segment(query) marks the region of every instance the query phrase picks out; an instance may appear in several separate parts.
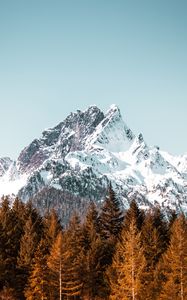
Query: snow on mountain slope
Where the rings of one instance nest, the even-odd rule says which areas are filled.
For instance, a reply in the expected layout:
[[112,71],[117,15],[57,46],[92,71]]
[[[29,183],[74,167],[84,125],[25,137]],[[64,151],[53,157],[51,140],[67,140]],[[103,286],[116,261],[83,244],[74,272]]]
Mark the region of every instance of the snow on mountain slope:
[[91,106],[85,111],[79,111],[72,113],[62,122],[55,127],[44,131],[40,139],[36,139],[22,151],[17,161],[13,162],[7,159],[0,159],[0,194],[17,194],[25,201],[32,197],[36,197],[42,191],[51,188],[70,194],[74,197],[81,197],[98,201],[104,197],[109,182],[111,182],[117,194],[123,201],[125,207],[129,206],[129,201],[134,198],[144,207],[159,205],[166,210],[169,208],[187,212],[187,155],[176,157],[158,149],[158,147],[149,147],[144,140],[142,134],[135,136],[125,123],[122,118],[119,108],[114,105],[112,105],[105,115],[100,109],[95,106]]
[[8,157],[2,157],[4,158],[0,158],[0,177],[2,177],[7,171],[12,163],[12,160]]
[[117,152],[124,151],[128,149],[132,143],[132,142],[135,137],[131,130],[129,129],[122,119],[121,114],[117,106],[113,105],[112,105],[110,109],[106,113],[105,117],[96,128],[94,132],[91,134],[87,140],[86,145],[86,149],[90,149],[93,147],[98,146],[103,147],[109,151],[112,152]]

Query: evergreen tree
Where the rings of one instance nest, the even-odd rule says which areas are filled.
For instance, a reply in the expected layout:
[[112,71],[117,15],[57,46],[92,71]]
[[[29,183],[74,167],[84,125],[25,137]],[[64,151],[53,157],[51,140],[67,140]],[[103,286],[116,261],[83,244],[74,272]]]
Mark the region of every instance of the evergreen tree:
[[3,243],[1,247],[1,256],[2,256],[4,260],[3,264],[4,268],[4,273],[1,277],[2,282],[1,280],[0,286],[4,286],[15,289],[16,285],[16,272],[17,274],[16,267],[17,257],[19,250],[20,238],[21,234],[21,230],[18,218],[14,212],[10,207],[8,198],[6,197],[5,196],[2,200],[0,210],[0,216],[1,232]]
[[21,230],[21,234],[23,232],[23,228],[26,220],[25,220],[24,216],[25,218],[26,210],[25,205],[17,196],[14,201],[12,206],[12,210],[15,215],[16,216],[18,221],[19,221],[19,225],[22,231]]
[[48,244],[49,249],[50,249],[56,238],[58,234],[62,229],[62,227],[60,223],[60,221],[54,209],[53,209],[45,216],[44,221],[44,236]]
[[35,253],[35,254],[31,270],[31,273],[29,277],[27,286],[25,290],[25,295],[27,300],[48,300],[49,298],[49,283],[50,285],[49,278],[49,274],[47,266],[47,258],[49,253],[48,250],[48,244],[47,244],[45,239],[42,239],[39,244]]
[[25,222],[30,218],[34,227],[34,229],[36,233],[39,238],[40,239],[43,235],[44,228],[43,227],[43,219],[37,210],[33,205],[31,200],[29,200],[25,205],[25,213],[24,218]]
[[144,271],[144,284],[142,290],[142,294],[145,300],[156,300],[160,292],[161,285],[160,284],[160,279],[158,271],[158,264],[160,259],[162,255],[166,250],[169,242],[168,233],[168,227],[159,209],[155,208],[153,211],[149,211],[146,216],[144,223],[142,227],[142,242],[144,246],[144,254],[146,261],[146,265]]
[[6,263],[6,252],[5,247],[6,243],[5,232],[4,232],[2,224],[0,222],[0,290],[4,287],[5,283],[6,264],[5,261]]
[[144,222],[145,215],[143,211],[139,209],[139,208],[135,200],[132,200],[130,204],[130,206],[128,210],[127,210],[125,214],[123,226],[127,228],[128,229],[132,220],[133,219],[137,226],[138,230],[141,230],[143,222]]
[[39,242],[40,238],[37,234],[36,230],[36,227],[31,218],[30,216],[29,218],[26,222],[24,228],[24,233],[21,239],[20,244],[20,250],[18,260],[18,265],[21,266],[22,266],[29,270],[33,259],[36,248]]
[[163,256],[163,260],[161,265],[162,271],[164,278],[163,289],[161,293],[160,299],[165,300],[183,300],[187,299],[187,222],[184,215],[180,215],[174,222],[172,226],[171,233],[171,241],[169,246],[166,252]]
[[20,249],[19,254],[17,260],[17,289],[19,293],[19,296],[20,300],[24,299],[23,292],[26,285],[33,261],[34,255],[35,255],[35,251],[37,247],[40,240],[40,237],[37,232],[36,227],[36,223],[33,224],[33,222],[31,217],[30,215],[24,226],[23,233],[23,234],[20,241]]
[[124,226],[120,240],[117,245],[115,254],[113,260],[112,266],[108,270],[109,281],[111,286],[111,292],[110,299],[115,300],[123,299],[124,300],[133,299],[131,300],[144,299],[146,298],[141,298],[142,276],[145,265],[145,259],[143,253],[143,249],[141,241],[141,234],[137,227],[137,220],[134,216],[131,220],[128,227]]
[[69,223],[69,225],[65,235],[66,239],[66,251],[63,252],[63,263],[62,267],[63,271],[62,280],[62,291],[63,295],[67,297],[69,299],[73,299],[70,297],[76,297],[79,299],[80,294],[81,294],[83,282],[82,274],[80,271],[81,266],[82,262],[82,228],[79,215],[75,212],[72,217]]
[[80,274],[81,258],[81,227],[79,218],[75,213],[70,222],[69,227],[63,234],[60,232],[51,250],[48,260],[48,266],[50,270],[50,277],[54,287],[53,290],[53,294],[51,299],[57,299],[54,297],[60,297],[60,299],[74,299],[71,297],[77,297],[81,294],[82,286],[82,279]]
[[109,249],[109,247],[105,247],[106,242],[102,240],[97,232],[98,226],[97,222],[98,220],[98,213],[95,204],[91,203],[88,209],[84,224],[83,225],[82,229],[81,248],[82,246],[80,265],[80,277],[83,283],[82,290],[81,294],[83,299],[89,299],[91,300],[96,298],[96,297],[100,298],[105,299],[109,292],[107,283],[105,279],[104,273],[106,268],[106,262],[102,260],[106,257],[106,253],[104,253],[105,248]]
[[62,298],[62,255],[64,250],[63,247],[65,247],[65,242],[64,244],[62,232],[59,232],[55,241],[53,245],[52,246],[50,254],[48,258],[47,263],[49,270],[49,274],[50,274],[49,278],[51,285],[50,292],[49,290],[49,295],[51,300],[59,299],[61,300]]
[[[87,278],[82,278],[83,283],[83,291],[84,297],[86,293],[90,297],[98,297],[98,299],[105,299],[109,293],[109,289],[107,281],[105,277],[105,272],[107,267],[112,263],[112,259],[115,248],[116,242],[120,235],[123,219],[123,213],[121,208],[121,204],[116,196],[110,184],[109,191],[109,195],[103,204],[99,217],[98,217],[94,207],[89,211],[87,218],[87,227],[88,229],[89,219],[91,225],[90,230],[92,237],[86,253],[83,253],[86,255],[84,263],[87,261],[86,269],[87,267]],[[89,229],[86,234],[89,235]]]
[[118,200],[110,184],[109,191],[109,195],[106,199],[101,209],[101,212],[99,217],[99,221],[100,233],[102,237],[106,239],[111,237],[115,239],[120,235],[122,227],[123,220],[124,218],[122,210],[120,201]]

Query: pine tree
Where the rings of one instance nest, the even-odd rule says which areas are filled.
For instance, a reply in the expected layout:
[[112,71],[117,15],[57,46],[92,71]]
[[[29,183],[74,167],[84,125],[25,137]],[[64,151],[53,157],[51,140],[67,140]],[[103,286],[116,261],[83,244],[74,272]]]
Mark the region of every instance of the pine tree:
[[81,293],[83,284],[80,272],[81,264],[82,260],[81,259],[82,255],[81,250],[82,237],[81,236],[81,227],[79,217],[75,213],[70,222],[68,229],[64,232],[59,234],[51,250],[48,260],[48,265],[50,272],[50,277],[54,287],[53,290],[53,294],[51,299],[57,299],[54,297],[60,297],[61,300],[64,296],[68,299],[73,299],[70,297],[78,297]]
[[50,294],[50,299],[62,299],[62,278],[61,280],[62,274],[62,258],[63,248],[65,245],[63,238],[62,232],[59,232],[55,241],[51,249],[51,251],[47,261],[47,263],[49,270],[49,275],[50,273],[49,279],[51,283],[51,288],[49,292]]
[[95,235],[97,231],[98,227],[98,223],[97,225],[98,219],[98,212],[96,208],[96,205],[92,202],[91,202],[87,210],[86,216],[82,227],[81,228],[82,233],[81,231],[80,243],[83,250],[83,252],[85,252],[90,249],[92,241],[92,235]]
[[56,238],[58,234],[62,229],[62,227],[60,223],[60,221],[54,209],[53,209],[45,216],[44,221],[44,235],[46,240],[48,244],[49,249],[50,249]]
[[[109,195],[104,202],[100,213],[99,217],[95,216],[94,224],[96,231],[100,236],[94,237],[95,241],[95,245],[92,244],[92,249],[90,250],[94,253],[93,260],[90,265],[91,277],[87,281],[84,287],[87,292],[93,295],[97,295],[97,297],[105,299],[109,293],[109,289],[107,281],[105,277],[105,272],[107,267],[112,263],[112,259],[115,249],[116,242],[120,235],[122,227],[123,218],[123,214],[120,201],[116,197],[116,196],[110,184],[109,191]],[[95,289],[90,289],[85,288],[85,286],[92,280],[94,281]],[[91,260],[91,253],[89,250],[87,258],[89,262],[89,255]],[[94,268],[96,276],[92,276]]]
[[168,227],[159,209],[155,208],[153,211],[149,211],[146,216],[144,223],[142,227],[142,242],[144,246],[144,254],[146,261],[146,265],[144,271],[144,279],[143,277],[144,284],[142,288],[142,294],[145,300],[156,300],[160,292],[161,285],[160,284],[160,278],[158,270],[158,264],[162,254],[166,251],[169,241]]
[[6,243],[5,232],[4,232],[2,224],[0,222],[0,290],[4,287],[5,283],[5,278],[6,262],[5,264],[6,260],[6,251],[5,247]]
[[18,259],[18,262],[19,266],[22,266],[28,269],[29,270],[33,259],[36,248],[39,242],[40,238],[35,230],[36,229],[35,224],[34,225],[30,216],[29,218],[26,222],[24,228],[24,233],[21,239],[20,244],[20,251]]
[[47,265],[47,258],[49,254],[48,249],[48,244],[47,244],[45,239],[42,239],[39,244],[36,251],[31,269],[31,273],[29,277],[27,286],[25,290],[25,296],[27,300],[45,300],[49,299],[49,273]]
[[132,200],[130,204],[130,206],[128,210],[126,211],[124,219],[124,223],[123,226],[127,228],[128,228],[130,224],[132,219],[134,219],[135,222],[138,229],[139,230],[141,230],[144,220],[145,216],[143,211],[139,209],[139,208],[135,200]]
[[26,211],[25,204],[17,197],[16,197],[13,203],[12,208],[13,213],[15,214],[19,222],[19,224],[21,228],[22,230],[25,223],[25,221],[26,221],[24,217],[25,217]]
[[163,256],[162,267],[162,272],[164,279],[163,289],[161,293],[160,299],[165,300],[183,300],[187,299],[187,222],[184,215],[180,215],[174,222],[171,229],[171,238],[170,245],[167,250]]
[[3,243],[1,247],[1,256],[2,254],[4,259],[3,263],[4,269],[4,273],[1,277],[1,281],[0,285],[2,286],[6,286],[8,288],[13,288],[13,290],[16,286],[16,276],[17,272],[16,268],[17,256],[19,251],[19,247],[21,232],[19,221],[16,215],[13,210],[12,211],[9,204],[9,200],[6,196],[2,200],[0,210],[0,220],[2,235]]
[[26,286],[29,274],[30,273],[32,264],[36,249],[40,240],[40,237],[37,232],[36,229],[35,222],[34,225],[31,217],[31,215],[24,225],[23,234],[20,241],[20,249],[19,254],[17,260],[17,289],[19,293],[19,296],[20,300],[24,299],[23,292],[25,286]]
[[99,218],[100,233],[102,237],[106,239],[111,237],[115,239],[119,236],[122,228],[123,219],[124,219],[123,213],[121,208],[121,204],[119,200],[117,198],[110,184],[109,191],[109,195],[106,199],[101,209],[101,212]]
[[110,299],[115,300],[121,299],[126,300],[130,299],[135,300],[145,298],[141,298],[142,277],[145,264],[145,259],[143,253],[143,249],[141,241],[141,234],[137,227],[137,221],[134,216],[131,220],[127,229],[126,225],[123,229],[121,237],[117,245],[115,254],[113,260],[112,266],[108,270],[109,281],[111,286],[111,292]]
[[43,235],[43,229],[44,231],[43,224],[43,220],[41,216],[37,210],[33,205],[31,200],[29,200],[25,205],[25,213],[24,218],[25,222],[24,223],[30,218],[34,227],[34,229],[36,233],[39,238],[40,239]]
[[91,203],[88,209],[86,217],[82,229],[81,247],[82,249],[81,253],[80,268],[80,272],[81,276],[80,277],[83,283],[81,295],[83,299],[87,299],[91,300],[96,298],[96,297],[104,299],[109,293],[108,286],[104,276],[105,269],[106,267],[106,263],[103,264],[103,257],[106,258],[106,253],[104,253],[106,243],[100,237],[97,231],[98,227],[97,220],[98,222],[98,213],[95,204]]
[[63,295],[67,297],[69,299],[71,299],[71,297],[79,297],[81,293],[82,289],[83,281],[82,275],[80,271],[80,269],[82,262],[82,228],[79,215],[75,212],[70,220],[68,228],[65,234],[66,240],[66,251],[63,251],[63,260],[62,268],[63,272],[62,279],[62,291]]

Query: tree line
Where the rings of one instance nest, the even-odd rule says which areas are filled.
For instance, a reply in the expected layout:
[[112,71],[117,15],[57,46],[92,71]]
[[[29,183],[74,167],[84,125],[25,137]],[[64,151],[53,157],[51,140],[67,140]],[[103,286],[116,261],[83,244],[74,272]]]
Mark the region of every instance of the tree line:
[[18,300],[98,300],[102,299],[113,300],[160,300],[187,300],[187,221],[184,214],[177,215],[173,213],[166,219],[158,207],[146,211],[140,210],[135,201],[131,201],[129,209],[125,212],[111,187],[110,186],[108,196],[99,208],[91,202],[84,217],[80,217],[78,213],[74,212],[67,226],[63,227],[54,209],[42,217],[30,201],[25,204],[17,198],[11,206],[7,197],[2,198],[0,208],[0,299]]

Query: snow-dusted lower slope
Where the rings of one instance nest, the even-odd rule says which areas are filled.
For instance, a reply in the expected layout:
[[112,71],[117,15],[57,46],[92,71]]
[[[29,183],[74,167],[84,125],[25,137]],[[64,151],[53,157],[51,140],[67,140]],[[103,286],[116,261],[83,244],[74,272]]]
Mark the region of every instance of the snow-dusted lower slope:
[[[97,106],[91,106],[85,112],[79,111],[71,114],[62,122],[54,128],[50,129],[44,131],[41,138],[35,140],[27,147],[22,151],[17,161],[13,162],[7,158],[0,160],[0,194],[17,194],[25,201],[32,197],[36,198],[38,194],[45,190],[45,196],[47,189],[58,190],[72,195],[74,202],[76,197],[80,198],[91,199],[98,201],[104,197],[109,182],[111,182],[117,194],[123,201],[126,208],[131,199],[135,198],[143,208],[155,205],[159,205],[165,209],[174,209],[187,212],[187,155],[176,157],[158,149],[158,147],[148,147],[141,133],[136,137],[124,122],[117,106],[113,105],[105,115]],[[45,200],[42,205],[47,205]]]

